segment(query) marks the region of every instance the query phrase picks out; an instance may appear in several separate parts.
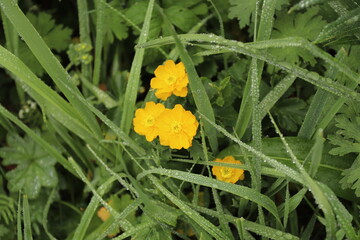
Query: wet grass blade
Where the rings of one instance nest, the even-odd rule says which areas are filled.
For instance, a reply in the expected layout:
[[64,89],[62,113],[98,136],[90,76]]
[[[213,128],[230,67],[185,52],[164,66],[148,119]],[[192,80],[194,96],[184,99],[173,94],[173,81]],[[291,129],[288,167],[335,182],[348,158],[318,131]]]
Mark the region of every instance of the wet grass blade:
[[[97,197],[93,196],[90,202],[87,206],[85,211],[82,216],[79,224],[76,229],[72,239],[75,240],[81,239],[85,239],[85,235],[87,230],[88,230],[89,225],[92,218],[97,209],[100,202],[98,198]],[[114,177],[110,177],[105,183],[100,186],[97,190],[101,197],[104,193],[105,189],[116,180]]]
[[[126,134],[128,134],[130,130],[134,113],[136,100],[137,95],[138,91],[141,70],[145,49],[136,49],[132,64],[126,89],[124,98],[123,107],[121,126],[122,131]],[[139,44],[142,44],[146,42],[148,37],[149,32],[152,13],[154,6],[154,0],[150,0],[148,6],[145,17],[143,26],[140,35],[139,40]]]
[[70,102],[79,113],[80,118],[83,122],[97,137],[101,137],[101,131],[99,125],[98,125],[94,116],[84,104],[83,102],[79,101],[78,97],[82,97],[81,93],[76,87],[69,75],[62,66],[58,60],[50,50],[42,38],[15,2],[11,0],[2,0],[1,6],[3,11],[12,23],[14,27],[43,67]]
[[95,50],[94,65],[93,80],[93,84],[97,86],[99,84],[100,80],[100,74],[102,63],[102,51],[103,45],[104,33],[105,23],[104,25],[105,17],[104,4],[104,0],[95,0],[94,3],[95,3],[96,13],[96,31]]
[[[78,16],[79,20],[79,24],[80,42],[83,43],[89,44],[91,47],[92,45],[90,34],[90,28],[88,6],[87,0],[77,0]],[[83,77],[87,79],[91,79],[92,73],[92,69],[91,64],[86,64],[82,63],[81,66],[81,72]]]
[[33,239],[31,227],[30,209],[27,195],[23,195],[23,209],[22,207],[23,215],[24,233],[24,240],[31,240]]
[[[218,228],[209,221],[203,217],[197,212],[195,211],[181,200],[174,195],[168,190],[164,187],[162,183],[155,177],[151,175],[147,175],[147,176],[152,183],[174,204],[185,214],[194,221],[205,230],[208,234],[212,235],[215,239],[220,239],[224,240],[231,239],[227,236]],[[149,174],[151,170],[149,170]],[[159,169],[162,170],[164,169]]]
[[142,172],[144,173],[139,174],[138,179],[143,177],[149,174],[154,174],[154,173],[168,176],[177,179],[217,189],[231,193],[242,197],[256,203],[261,206],[268,210],[275,218],[279,220],[277,209],[274,203],[271,199],[264,195],[251,188],[234,184],[223,182],[207,177],[197,174],[175,170],[166,169],[158,168],[149,170]]

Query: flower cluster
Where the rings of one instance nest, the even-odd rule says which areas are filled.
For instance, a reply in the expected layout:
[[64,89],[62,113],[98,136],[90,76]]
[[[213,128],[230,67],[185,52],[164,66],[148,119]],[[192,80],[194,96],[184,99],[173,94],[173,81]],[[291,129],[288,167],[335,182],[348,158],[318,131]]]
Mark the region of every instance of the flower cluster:
[[[162,103],[147,102],[144,109],[137,109],[133,121],[134,127],[134,131],[140,135],[144,135],[147,141],[151,142],[158,136],[161,145],[168,146],[173,149],[187,149],[192,146],[192,142],[193,138],[196,134],[199,123],[195,117],[190,111],[186,111],[179,103],[172,109],[167,109]],[[189,82],[187,74],[183,62],[176,64],[171,60],[167,60],[164,64],[157,67],[155,71],[155,77],[151,79],[151,87],[156,89],[155,96],[160,99],[165,100],[173,94],[177,96],[184,97],[188,94],[188,90],[187,86]]]
[[[215,175],[218,180],[230,183],[235,183],[239,180],[243,180],[244,178],[244,170],[242,169],[226,167],[217,166],[213,166],[212,170],[212,174]],[[239,160],[235,160],[233,156],[227,156],[223,159],[216,159],[215,162],[224,163],[238,164],[242,164]]]
[[166,100],[172,94],[182,97],[186,96],[188,92],[187,86],[189,82],[187,74],[183,62],[176,64],[171,60],[167,60],[164,64],[157,67],[155,71],[155,77],[151,79],[150,87],[156,89],[155,96],[162,100]]
[[[196,134],[199,123],[195,117],[190,111],[186,111],[179,103],[172,109],[167,109],[162,103],[147,102],[144,109],[137,109],[133,121],[134,127],[134,131],[140,135],[144,135],[147,141],[151,142],[158,136],[161,145],[168,146],[173,149],[187,149],[192,146],[192,142],[193,138]],[[151,79],[151,87],[156,89],[155,96],[165,101],[172,94],[183,97],[187,95],[188,91],[187,87],[189,80],[184,66],[182,62],[176,64],[171,60],[167,60],[164,64],[157,67],[155,71],[155,77]]]
[[138,134],[145,136],[147,141],[153,141],[158,135],[160,140],[160,144],[174,149],[189,148],[192,144],[192,140],[196,133],[198,126],[198,122],[195,117],[190,111],[186,111],[179,103],[172,109],[166,109],[164,105],[160,103],[155,104],[154,102],[147,102],[144,109],[137,109],[135,113],[135,118],[133,119],[134,129]]

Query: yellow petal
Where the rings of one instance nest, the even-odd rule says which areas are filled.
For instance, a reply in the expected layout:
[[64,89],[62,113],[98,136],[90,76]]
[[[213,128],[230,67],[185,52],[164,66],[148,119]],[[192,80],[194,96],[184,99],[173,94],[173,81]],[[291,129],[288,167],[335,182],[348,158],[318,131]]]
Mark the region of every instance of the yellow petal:
[[171,92],[162,92],[156,91],[155,94],[156,97],[162,100],[166,100],[170,95],[171,97]]
[[173,90],[174,95],[181,97],[183,97],[187,96],[188,92],[188,88],[186,87],[185,87],[180,90],[175,89],[174,92]]

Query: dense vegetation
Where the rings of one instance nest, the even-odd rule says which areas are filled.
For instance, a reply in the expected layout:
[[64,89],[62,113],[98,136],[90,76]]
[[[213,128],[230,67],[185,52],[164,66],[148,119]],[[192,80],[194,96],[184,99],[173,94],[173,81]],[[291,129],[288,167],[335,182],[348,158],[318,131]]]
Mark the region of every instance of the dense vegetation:
[[277,239],[360,239],[359,225],[360,169],[360,97],[359,90],[360,50],[359,46],[360,8],[358,0],[181,0],[79,0],[75,1],[41,0],[0,0],[2,27],[0,37],[0,239]]

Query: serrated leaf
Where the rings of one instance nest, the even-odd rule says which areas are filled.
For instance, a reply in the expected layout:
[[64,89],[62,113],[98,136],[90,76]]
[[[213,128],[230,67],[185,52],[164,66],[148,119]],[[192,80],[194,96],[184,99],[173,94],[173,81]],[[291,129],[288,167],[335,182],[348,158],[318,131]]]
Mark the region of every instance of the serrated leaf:
[[180,29],[185,32],[188,32],[195,24],[201,20],[190,10],[184,7],[179,6],[175,5],[168,8],[164,10],[165,13],[168,17],[172,24],[173,24]]
[[59,52],[65,50],[70,42],[72,31],[72,29],[65,27],[61,24],[56,24],[54,19],[52,19],[51,15],[44,12],[40,12],[37,16],[32,13],[28,13],[27,16],[29,20],[37,30],[44,40],[50,49],[53,49]]
[[57,161],[38,145],[27,135],[23,138],[15,134],[10,133],[7,138],[8,147],[1,147],[0,156],[4,158],[3,163],[5,165],[16,165],[16,168],[6,173],[6,176],[8,180],[8,187],[10,191],[15,193],[21,190],[30,198],[36,198],[38,195],[42,187],[52,187],[56,186],[58,179],[56,171],[54,167]]
[[[52,19],[51,15],[41,11],[38,15],[32,13],[28,13],[27,16],[29,20],[43,38],[49,48],[57,51],[58,52],[66,50],[71,39],[72,29],[71,29],[60,24],[57,26],[54,19]],[[19,57],[36,75],[41,76],[43,75],[44,71],[42,67],[38,61],[29,49],[24,42],[19,42]]]
[[360,120],[359,116],[360,112],[360,108],[357,102],[353,104],[348,104],[345,113],[337,116],[335,119],[336,125],[339,129],[336,134],[328,136],[329,141],[330,140],[331,144],[337,145],[329,152],[334,155],[338,155],[342,156],[349,153],[360,153]]
[[[255,10],[256,8],[256,4],[257,0],[229,0],[229,2],[232,6],[229,8],[229,12],[228,17],[231,18],[236,18],[239,20],[239,24],[240,28],[244,28],[246,26],[250,25],[250,19],[251,21],[254,17]],[[276,5],[276,9],[279,10],[281,9],[281,6],[288,3],[288,0],[278,0]]]
[[345,188],[350,188],[355,190],[355,193],[357,197],[360,197],[360,159],[359,155],[350,168],[345,170],[343,173],[344,177],[340,181],[342,188],[347,189]]
[[[305,13],[297,13],[287,14],[285,11],[277,15],[277,18],[274,24],[274,29],[272,33],[272,39],[291,37],[300,36],[308,40],[313,41],[317,36],[326,24],[326,23],[318,13],[320,9],[317,7],[307,9]],[[290,63],[296,64],[300,63],[300,58],[308,62],[312,65],[315,65],[316,61],[314,57],[310,52],[305,49],[296,47],[286,47],[288,48],[276,49],[270,49],[269,52],[276,56],[280,60],[284,60]]]
[[[119,41],[128,37],[128,28],[121,17],[113,10],[109,8],[104,8],[105,14],[105,24],[107,35],[111,43],[112,41],[113,43],[113,37],[113,33]],[[116,9],[120,11],[122,8],[121,4],[118,2],[114,1],[109,5]]]

